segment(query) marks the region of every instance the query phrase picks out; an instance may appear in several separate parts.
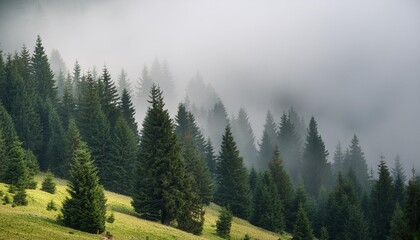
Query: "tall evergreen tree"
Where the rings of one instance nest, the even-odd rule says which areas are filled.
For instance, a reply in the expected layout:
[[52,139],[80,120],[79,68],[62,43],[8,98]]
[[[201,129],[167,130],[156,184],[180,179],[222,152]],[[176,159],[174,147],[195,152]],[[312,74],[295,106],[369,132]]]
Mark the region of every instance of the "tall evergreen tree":
[[225,130],[225,134],[223,136],[221,148],[217,165],[217,189],[215,199],[217,203],[223,206],[229,206],[233,214],[244,219],[248,218],[251,210],[251,197],[247,171],[243,164],[243,160],[239,155],[231,130],[230,126],[228,125]]
[[281,200],[284,207],[285,212],[284,212],[286,219],[286,226],[290,231],[293,225],[291,207],[293,199],[293,187],[289,177],[282,165],[282,159],[280,159],[280,154],[277,146],[274,151],[272,159],[269,164],[269,170],[271,177],[272,175],[273,182],[277,189],[279,196],[280,200]]
[[313,230],[310,222],[303,206],[300,206],[298,211],[297,214],[293,232],[293,240],[312,240],[314,239]]
[[25,158],[25,154],[24,150],[21,146],[21,143],[16,137],[12,145],[10,145],[7,151],[7,155],[6,168],[3,178],[4,182],[8,184],[11,184],[19,188],[28,188],[33,180]]
[[75,151],[70,170],[70,179],[67,190],[70,196],[64,199],[62,211],[64,224],[69,227],[83,231],[93,233],[102,232],[105,230],[106,208],[106,199],[104,193],[103,187],[99,184],[98,171],[96,167],[91,159],[90,154],[85,143],[81,142]]
[[266,172],[259,176],[257,183],[253,200],[253,210],[251,218],[251,223],[255,225],[271,231],[277,232],[281,232],[284,228],[284,209],[281,202],[279,194],[271,176],[268,172]]
[[394,167],[391,171],[394,182],[394,196],[396,202],[401,206],[403,206],[404,202],[404,195],[406,178],[400,159],[400,155],[397,155],[395,159],[395,163]]
[[211,175],[214,178],[216,178],[216,157],[215,155],[213,146],[211,142],[210,138],[208,138],[205,144],[205,160],[206,162]]
[[152,77],[151,77],[148,69],[147,66],[144,66],[142,71],[141,76],[138,82],[137,83],[138,86],[136,87],[137,91],[136,96],[138,103],[137,105],[139,106],[143,106],[147,103],[148,99],[148,95],[152,87],[153,83]]
[[68,125],[71,118],[75,118],[76,116],[76,100],[72,92],[72,86],[71,77],[69,73],[64,84],[63,96],[59,106],[59,110],[60,116],[62,120],[63,126],[66,128]]
[[81,69],[80,65],[76,59],[76,61],[73,69],[72,84],[72,94],[76,100],[79,100],[81,90],[81,86],[80,85],[82,80],[82,76]]
[[299,172],[299,169],[301,165],[301,138],[295,126],[291,120],[290,114],[283,113],[281,120],[279,129],[278,134],[279,147],[282,154],[282,158],[284,159],[284,164],[285,168],[290,175],[292,179],[297,180]]
[[222,136],[224,132],[226,126],[229,122],[227,116],[226,110],[224,105],[220,99],[214,106],[212,110],[209,112],[207,130],[209,136],[213,145],[216,149],[216,151],[218,151],[221,145],[222,141]]
[[390,229],[389,235],[387,236],[387,240],[403,240],[410,239],[409,236],[409,231],[407,225],[406,219],[404,213],[401,208],[399,204],[397,203],[391,220]]
[[54,76],[49,64],[47,55],[46,54],[40,36],[38,36],[36,42],[35,49],[33,54],[31,64],[32,62],[33,73],[34,79],[37,85],[37,89],[39,97],[44,101],[49,98],[51,101],[55,101],[57,96],[56,89],[54,85]]
[[[150,106],[143,124],[143,129],[141,133],[138,174],[136,178],[137,183],[134,190],[132,204],[134,208],[143,218],[155,220],[160,220],[164,225],[169,225],[172,220],[180,220],[181,224],[180,228],[185,230],[184,226],[191,224],[195,225],[194,230],[202,224],[201,220],[193,221],[193,216],[201,216],[202,212],[201,208],[194,193],[191,189],[191,176],[186,173],[184,162],[181,155],[181,149],[178,143],[168,111],[164,109],[164,105],[162,93],[158,86],[153,85],[151,91]],[[164,151],[156,151],[156,149],[164,149]],[[186,218],[190,218],[187,222]]]
[[99,85],[99,94],[101,106],[104,113],[110,124],[115,124],[115,122],[118,116],[118,112],[117,105],[119,100],[118,95],[117,89],[106,66],[105,65],[102,72],[102,76],[100,77],[98,87]]
[[2,126],[0,124],[0,181],[4,181],[4,177],[7,167],[8,160],[7,157],[7,150],[6,141],[3,132]]
[[259,150],[258,154],[259,156],[257,168],[265,170],[268,169],[268,164],[271,159],[272,154],[274,151],[276,145],[278,145],[277,136],[276,137],[277,129],[273,117],[270,111],[268,111],[266,117],[263,133],[259,146]]
[[118,78],[118,93],[121,98],[122,98],[124,89],[126,89],[129,95],[133,94],[132,93],[131,84],[127,76],[126,70],[122,69]]
[[343,164],[344,170],[347,171],[351,168],[355,171],[354,172],[364,191],[369,190],[367,187],[368,185],[368,170],[365,158],[361,146],[360,146],[358,137],[354,134],[349,150],[349,155],[345,160]]
[[232,120],[232,131],[234,138],[237,143],[238,149],[244,159],[244,163],[248,168],[255,167],[258,155],[257,150],[255,144],[255,137],[251,125],[249,121],[247,112],[242,108],[238,111],[238,116]]
[[340,140],[336,146],[336,149],[334,153],[332,169],[335,175],[338,175],[339,173],[340,172],[344,172],[344,168],[343,166],[345,157],[341,144]]
[[303,158],[302,175],[305,187],[308,193],[312,196],[317,196],[321,187],[323,186],[328,188],[331,182],[331,167],[327,160],[328,152],[325,148],[325,145],[318,131],[317,124],[313,116],[310,121],[309,127],[303,154]]
[[378,172],[379,178],[375,182],[372,189],[371,194],[371,211],[372,227],[373,239],[385,239],[389,233],[391,220],[394,210],[395,204],[393,190],[392,178],[389,171],[387,167],[383,156],[381,156],[380,162],[378,166]]
[[406,191],[404,209],[404,214],[406,218],[408,230],[410,235],[413,236],[416,234],[419,235],[420,231],[420,185],[418,180],[415,176],[415,173],[413,169],[413,175],[412,179],[409,180],[408,185]]
[[123,89],[121,98],[120,109],[122,116],[135,136],[137,137],[138,133],[138,127],[137,123],[135,119],[135,109],[132,102],[131,97],[128,91],[129,90]]

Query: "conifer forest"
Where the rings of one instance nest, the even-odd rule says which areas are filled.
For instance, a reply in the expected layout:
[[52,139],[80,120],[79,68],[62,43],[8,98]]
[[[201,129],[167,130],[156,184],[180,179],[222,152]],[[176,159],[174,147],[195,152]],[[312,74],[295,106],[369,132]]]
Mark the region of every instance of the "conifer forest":
[[[42,0],[38,1],[0,1],[0,203],[0,239],[30,239],[38,235],[35,229],[8,235],[16,226],[1,220],[22,215],[42,219],[45,213],[51,225],[62,227],[69,237],[76,231],[101,239],[185,239],[172,233],[170,229],[188,233],[191,239],[266,239],[263,235],[235,231],[239,221],[271,234],[277,239],[312,240],[403,240],[420,239],[420,129],[417,121],[420,117],[420,3],[416,1],[288,1],[203,1],[115,1],[79,0],[63,1]],[[145,235],[119,236],[115,226],[121,219],[122,214],[163,227],[160,238]],[[37,214],[26,209],[37,204],[39,195],[48,196],[48,202]],[[117,205],[114,199],[122,196],[130,198],[128,206]],[[57,234],[38,238],[62,239]]]

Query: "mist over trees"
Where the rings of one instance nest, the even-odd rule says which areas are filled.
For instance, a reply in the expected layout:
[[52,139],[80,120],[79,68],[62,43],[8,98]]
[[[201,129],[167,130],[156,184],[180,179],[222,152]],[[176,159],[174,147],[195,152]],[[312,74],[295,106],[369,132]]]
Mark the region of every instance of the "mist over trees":
[[[222,100],[210,85],[206,85],[198,74],[192,80],[184,103],[178,104],[174,92],[174,81],[167,62],[155,60],[150,71],[144,66],[136,89],[130,92],[130,85],[124,82],[127,77],[123,71],[114,79],[107,66],[103,66],[100,72],[87,71],[76,61],[72,71],[58,74],[66,77],[58,79],[38,35],[33,54],[25,47],[14,55],[0,53],[0,181],[17,187],[23,199],[25,189],[34,187],[33,177],[39,172],[50,170],[54,175],[68,179],[70,197],[64,201],[62,213],[65,225],[88,232],[105,231],[105,206],[104,189],[131,196],[133,200],[132,204],[139,217],[175,227],[198,235],[202,232],[204,221],[204,207],[213,201],[232,212],[234,216],[242,218],[260,227],[276,232],[288,231],[297,239],[325,238],[328,234],[329,239],[405,239],[419,235],[420,183],[415,171],[411,177],[407,177],[398,154],[391,169],[384,157],[380,157],[376,174],[370,174],[361,139],[354,134],[348,147],[338,144],[334,153],[330,157],[321,130],[314,116],[306,127],[303,117],[290,106],[280,117],[267,110],[261,136],[257,138],[245,107],[230,117]],[[140,127],[136,120],[137,109],[148,109]],[[207,105],[200,101],[196,91],[202,91],[203,96],[215,102]],[[167,104],[179,106],[176,114],[172,119]],[[397,231],[405,224],[407,231]],[[58,50],[54,58],[60,63]]]

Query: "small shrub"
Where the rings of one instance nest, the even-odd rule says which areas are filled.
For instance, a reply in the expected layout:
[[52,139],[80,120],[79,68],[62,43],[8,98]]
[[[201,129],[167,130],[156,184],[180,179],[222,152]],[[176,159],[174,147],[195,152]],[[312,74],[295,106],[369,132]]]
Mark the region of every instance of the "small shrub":
[[49,203],[48,201],[47,208],[45,208],[49,211],[56,211],[58,210],[57,206],[53,200],[52,199]]
[[1,189],[0,192],[0,198],[4,196],[4,193]]
[[6,193],[4,197],[3,198],[3,205],[10,204],[12,200],[9,194]]
[[17,187],[14,185],[10,184],[8,187],[8,192],[12,194],[15,194],[17,190]]
[[56,190],[56,185],[54,181],[54,175],[49,171],[48,171],[42,183],[42,185],[41,190],[42,190],[49,193],[54,194]]
[[35,180],[31,180],[28,184],[28,188],[30,189],[34,189],[34,191],[37,187],[37,182]]
[[60,213],[59,213],[56,218],[58,220],[56,221],[62,224],[64,223],[64,218],[62,214]]
[[230,230],[231,230],[232,218],[233,218],[232,214],[228,209],[224,208],[222,208],[218,219],[216,223],[216,230],[218,235],[223,238],[229,238]]
[[110,215],[110,216],[107,217],[106,221],[109,223],[114,223],[115,221],[115,217],[113,211]]
[[13,198],[13,202],[18,206],[26,206],[28,203],[27,198],[26,200],[27,195],[25,190],[26,189],[23,188],[19,189]]
[[243,239],[244,240],[251,240],[250,236],[247,234],[246,233]]

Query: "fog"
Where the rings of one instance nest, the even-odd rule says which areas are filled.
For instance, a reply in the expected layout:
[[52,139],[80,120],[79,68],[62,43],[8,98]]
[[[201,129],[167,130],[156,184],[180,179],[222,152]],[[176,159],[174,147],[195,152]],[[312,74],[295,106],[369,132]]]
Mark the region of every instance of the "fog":
[[395,156],[399,152],[407,172],[414,166],[419,170],[420,117],[420,2],[412,0],[389,1],[370,0],[335,1],[331,0],[231,1],[201,1],[197,0],[163,1],[101,1],[97,0],[49,1],[0,1],[0,48],[5,52],[19,51],[24,43],[32,51],[37,34],[41,36],[48,53],[57,48],[68,68],[72,68],[77,59],[85,72],[97,65],[98,70],[106,63],[115,81],[122,68],[126,70],[133,86],[140,76],[143,66],[152,64],[155,58],[168,62],[176,87],[178,101],[183,100],[188,82],[198,70],[204,81],[211,84],[225,104],[229,115],[237,112],[241,106],[247,109],[254,130],[259,140],[267,110],[271,110],[279,123],[281,113],[291,106],[308,120],[311,116],[315,117],[331,158],[338,140],[346,147],[355,133],[359,136],[369,164],[375,171],[381,152],[385,155],[391,167]]

